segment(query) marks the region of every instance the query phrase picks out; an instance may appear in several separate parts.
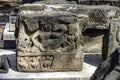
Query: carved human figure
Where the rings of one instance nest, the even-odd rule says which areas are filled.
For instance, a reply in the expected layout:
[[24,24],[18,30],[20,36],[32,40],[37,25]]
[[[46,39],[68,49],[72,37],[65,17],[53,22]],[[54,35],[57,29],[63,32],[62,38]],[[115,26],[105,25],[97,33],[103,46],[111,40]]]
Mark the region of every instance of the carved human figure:
[[24,53],[25,55],[26,51],[28,54],[30,52],[30,48],[32,43],[31,44],[30,39],[28,35],[26,34],[24,24],[25,23],[21,22],[21,29],[19,31],[19,35],[18,33],[19,37],[19,42],[17,42],[18,44],[18,48],[17,46],[18,51],[20,51]]
[[[79,66],[83,64],[81,64],[82,54],[82,36],[80,24],[79,22],[80,20],[77,16],[69,15],[63,15],[63,14],[59,16],[58,15],[54,16],[53,15],[51,16],[46,15],[46,16],[34,17],[34,15],[32,19],[31,17],[25,18],[21,18],[20,30],[18,38],[18,48],[17,46],[18,52],[18,69],[21,71],[52,71],[52,69],[55,70],[64,70],[64,67],[69,69],[69,68],[73,70],[76,69],[80,70],[82,68]],[[28,64],[28,66],[24,66],[23,68],[19,67],[21,65],[25,65],[19,59],[19,58],[26,57],[26,55],[28,59],[26,60]],[[77,66],[71,67],[70,67],[66,64],[73,65],[75,64]],[[61,65],[61,66],[57,68],[57,65]],[[82,17],[81,20],[83,19]],[[65,64],[62,64],[63,63]],[[72,63],[74,64],[71,64]],[[65,66],[66,65],[68,66]]]
[[[40,30],[37,31],[33,34],[30,36],[30,38],[34,46],[35,47],[36,47],[42,52],[46,51],[46,50],[43,46],[41,42],[37,40],[39,39],[36,38],[40,37]],[[32,49],[31,50],[32,52]]]

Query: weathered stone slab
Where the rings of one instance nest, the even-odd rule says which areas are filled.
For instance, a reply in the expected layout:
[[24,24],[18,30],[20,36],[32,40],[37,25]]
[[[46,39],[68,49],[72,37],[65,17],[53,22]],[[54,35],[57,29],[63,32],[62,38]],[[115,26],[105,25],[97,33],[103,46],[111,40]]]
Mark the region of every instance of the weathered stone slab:
[[23,0],[23,2],[22,0],[23,4],[28,3],[34,3],[32,2],[36,3],[39,3],[44,4],[42,3],[49,4],[65,4],[69,3],[70,4],[74,4],[79,5],[77,4],[81,5],[79,4],[84,5],[107,5],[116,6],[120,6],[119,3],[120,5],[120,1],[118,0],[91,0],[93,1],[89,0]]
[[108,55],[112,54],[110,53],[113,52],[117,49],[115,48],[119,48],[120,46],[120,17],[118,18],[113,18],[111,21],[109,35],[109,44]]
[[[89,52],[100,52],[102,51],[103,60],[105,60],[109,52],[108,47],[109,49],[109,32],[111,20],[113,18],[118,18],[120,16],[119,11],[120,13],[120,9],[119,7],[104,5],[96,5],[98,6],[94,5],[95,6],[83,5],[67,4],[54,4],[52,5],[35,3],[33,4],[26,4],[21,6],[20,9],[21,13],[27,12],[28,13],[32,12],[37,14],[39,14],[39,12],[45,12],[43,11],[52,12],[57,11],[57,12],[61,11],[73,13],[78,14],[77,16],[80,17],[84,16],[85,18],[85,15],[87,19],[84,20],[87,20],[83,22],[82,21],[80,25],[85,26],[81,28],[82,33],[84,33],[84,31],[91,29],[95,29],[100,30],[103,32],[101,33],[99,32],[91,35],[90,37],[88,32],[87,37],[89,37],[89,39],[94,39],[91,42],[90,46],[88,45],[86,41],[82,44],[85,44],[84,49],[84,51]],[[84,15],[79,15],[79,14],[83,14]],[[86,38],[86,36],[83,37]],[[98,38],[99,36],[99,40]]]
[[46,11],[42,12],[42,11],[37,13],[31,12],[30,13],[26,11],[27,12],[22,12],[20,13],[19,32],[18,38],[17,53],[17,67],[18,71],[60,71],[76,70],[78,71],[82,70],[83,57],[82,55],[83,47],[82,42],[83,44],[83,39],[82,35],[81,30],[83,26],[81,25],[80,27],[81,21],[83,24],[84,20],[85,22],[86,16],[84,16],[80,17],[76,14],[65,12],[49,12],[49,13]]
[[22,5],[20,9],[22,11],[47,11],[45,10],[50,11],[63,11],[70,12],[78,14],[84,14],[89,16],[89,24],[85,26],[87,26],[87,28],[105,29],[109,29],[109,25],[110,21],[111,18],[118,17],[120,14],[119,15],[120,10],[119,7],[110,6],[104,5],[99,5],[95,6],[95,5],[93,6],[83,5],[67,4],[56,4],[58,5],[54,4],[52,5],[40,4],[24,4],[26,5]]

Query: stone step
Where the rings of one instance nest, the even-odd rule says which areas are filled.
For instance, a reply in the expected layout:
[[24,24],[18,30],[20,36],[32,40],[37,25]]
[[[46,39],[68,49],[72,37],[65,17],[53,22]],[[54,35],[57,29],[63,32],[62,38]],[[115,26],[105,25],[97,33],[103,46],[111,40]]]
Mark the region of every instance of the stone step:
[[10,29],[10,23],[6,23],[6,24],[3,34],[3,40],[15,40],[14,32],[9,31]]

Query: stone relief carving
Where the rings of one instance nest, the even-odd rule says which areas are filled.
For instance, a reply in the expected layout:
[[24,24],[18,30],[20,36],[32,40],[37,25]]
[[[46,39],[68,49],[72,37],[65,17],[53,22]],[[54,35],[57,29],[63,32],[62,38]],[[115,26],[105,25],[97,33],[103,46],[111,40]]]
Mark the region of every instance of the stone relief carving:
[[46,70],[50,70],[51,69],[54,57],[53,55],[44,55],[42,56],[41,57],[41,61],[40,59],[41,65],[41,69]]
[[[117,7],[107,6],[91,6],[72,5],[68,4],[64,5],[48,5],[44,4],[37,6],[39,5],[33,4],[25,4],[27,5],[23,5],[20,9],[21,10],[20,15],[20,21],[17,23],[20,23],[19,28],[18,42],[17,51],[18,62],[16,63],[20,64],[19,63],[19,58],[27,57],[34,58],[39,57],[39,59],[37,59],[38,64],[39,63],[38,67],[34,67],[36,66],[30,68],[29,66],[34,63],[34,61],[27,66],[27,68],[20,67],[20,65],[19,65],[18,66],[18,70],[21,71],[46,71],[67,70],[79,70],[82,68],[77,65],[81,66],[82,64],[81,60],[82,62],[83,43],[84,45],[83,38],[83,32],[88,29],[88,30],[93,29],[97,30],[101,30],[101,32],[93,35],[91,36],[95,37],[94,35],[98,35],[99,37],[101,34],[101,37],[97,38],[99,41],[99,38],[104,41],[100,41],[105,44],[103,45],[97,45],[101,47],[102,47],[102,54],[104,59],[111,53],[115,50],[115,48],[119,46],[119,41],[120,41],[119,37],[120,31],[119,33],[119,29],[120,28],[115,25],[119,24],[112,19],[113,18],[117,18],[119,15],[119,10]],[[49,57],[49,54],[46,54],[46,53],[50,53],[54,57]],[[46,56],[43,60],[42,57],[45,53]],[[47,10],[47,9],[50,9],[49,14]],[[74,63],[70,65],[67,65],[71,63]],[[76,66],[76,68],[70,66],[74,66]],[[60,57],[64,57],[63,59]],[[113,27],[114,26],[116,26],[117,27]]]
[[[17,57],[18,55],[17,63],[18,63],[17,67],[19,71],[53,71],[57,69],[52,68],[53,66],[58,64],[56,63],[63,63],[71,57],[69,56],[65,58],[67,59],[63,59],[65,60],[61,62],[61,59],[58,59],[62,56],[61,55],[65,56],[67,55],[76,56],[69,62],[67,63],[74,63],[71,65],[76,65],[76,67],[81,66],[81,67],[77,68],[72,68],[68,67],[69,70],[81,70],[82,67],[82,60],[82,53],[83,39],[80,27],[78,26],[80,25],[79,20],[85,19],[83,18],[79,18],[75,16],[66,14],[67,15],[61,15],[61,14],[58,16],[50,16],[42,17],[34,18],[33,16],[34,21],[29,19],[28,17],[22,19],[22,14],[19,29],[18,43],[17,50],[18,48]],[[78,64],[74,64],[77,58],[81,60]],[[65,70],[64,69],[63,67],[59,68],[58,66],[57,70]],[[25,60],[25,62],[27,62],[25,66],[22,66]],[[62,65],[65,66],[65,65],[66,64]],[[57,54],[57,59],[56,57]],[[22,59],[23,57],[23,61]]]

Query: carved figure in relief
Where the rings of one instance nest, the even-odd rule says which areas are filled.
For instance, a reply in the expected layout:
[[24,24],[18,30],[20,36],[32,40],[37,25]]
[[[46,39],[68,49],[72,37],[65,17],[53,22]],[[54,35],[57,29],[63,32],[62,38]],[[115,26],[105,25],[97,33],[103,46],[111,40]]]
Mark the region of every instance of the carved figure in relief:
[[18,50],[24,53],[24,55],[27,51],[27,53],[30,52],[30,48],[31,44],[32,44],[28,35],[26,34],[24,25],[23,24],[22,22],[21,25],[21,29],[19,33],[21,34],[19,34],[20,36],[19,37]]
[[[75,58],[76,58],[75,61],[78,61],[78,58],[81,58],[82,50],[79,49],[82,45],[82,36],[81,31],[79,25],[80,25],[79,20],[78,18],[72,15],[62,15],[60,16],[45,16],[37,18],[36,17],[31,20],[31,18],[21,18],[20,30],[18,38],[18,64],[19,62],[18,69],[21,71],[50,71],[55,67],[57,71],[57,64],[56,66],[57,61],[61,66],[58,70],[62,70],[66,64],[64,63],[73,63],[73,64],[70,65],[74,65],[74,59]],[[19,65],[24,65],[19,59],[19,57],[24,57],[26,56],[29,58],[26,60],[28,66],[25,66],[23,67]],[[75,68],[82,64],[75,64],[75,65],[79,65]],[[70,69],[73,69],[73,67],[70,67]],[[78,56],[77,58],[75,57],[74,56]],[[70,58],[70,62],[68,61]],[[71,56],[73,56],[73,57],[72,59]],[[80,54],[77,53],[79,52]],[[55,64],[54,62],[55,59]],[[64,64],[62,65],[63,62]],[[67,69],[67,66],[66,67]]]
[[41,42],[39,40],[38,42],[38,37],[40,37],[40,30],[37,31],[33,34],[30,36],[30,38],[34,45],[36,47],[42,52],[46,51]]
[[24,70],[28,69],[29,65],[28,64],[28,57],[23,57],[18,59],[19,62],[18,63],[19,67],[23,69]]
[[[33,46],[31,48],[31,52],[34,52],[35,47],[36,48],[38,48],[41,52],[46,51],[44,47],[43,47],[41,42],[39,41],[38,40],[38,36],[40,36],[39,33],[40,35],[39,25],[39,21],[33,20],[35,21],[29,20],[24,20],[24,23],[27,25],[23,27],[27,27],[27,29],[30,35],[29,34],[30,41],[32,42]],[[30,34],[30,33],[31,33],[32,34]],[[36,49],[36,50],[37,50],[38,49]]]
[[39,60],[38,62],[39,58],[40,57],[31,57],[29,60],[29,65],[30,69],[34,70],[38,70],[39,68]]
[[[40,41],[38,41],[38,37],[40,36],[40,30],[38,30],[34,33],[29,33],[29,34],[28,36],[28,31],[26,31],[25,27],[33,27],[33,25],[31,26],[26,25],[29,24],[25,21],[24,21],[20,24],[22,25],[21,28],[20,33],[21,33],[19,37],[19,41],[18,50],[23,52],[24,54],[27,53],[36,52],[36,50],[40,50],[41,52],[46,51],[44,47],[42,45]],[[23,43],[24,43],[24,44],[23,45]]]
[[25,53],[29,53],[31,49],[31,42],[29,41],[21,41],[23,42],[19,42],[18,50],[24,53],[25,55]]
[[53,55],[44,55],[42,56],[41,57],[42,63],[41,64],[41,68],[47,70],[49,70],[51,68],[52,64],[54,58]]
[[[46,21],[46,19],[43,19],[39,21],[35,20],[23,20],[22,23],[21,28],[20,37],[19,35],[20,40],[19,44],[23,42],[25,42],[25,44],[19,45],[21,47],[17,48],[24,53],[34,53],[39,52],[37,53],[44,52],[49,52],[47,51],[52,50],[60,52],[70,51],[74,49],[77,49],[79,45],[80,43],[81,45],[80,38],[82,42],[82,36],[79,25],[80,25],[79,23],[79,19],[74,19],[76,18],[72,16],[72,17],[69,18],[65,17],[65,18],[63,17],[59,19],[58,17],[58,22],[53,22],[51,19]],[[67,21],[63,19],[68,19]],[[23,37],[21,36],[26,35]]]

